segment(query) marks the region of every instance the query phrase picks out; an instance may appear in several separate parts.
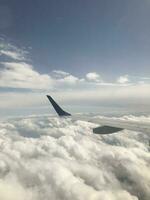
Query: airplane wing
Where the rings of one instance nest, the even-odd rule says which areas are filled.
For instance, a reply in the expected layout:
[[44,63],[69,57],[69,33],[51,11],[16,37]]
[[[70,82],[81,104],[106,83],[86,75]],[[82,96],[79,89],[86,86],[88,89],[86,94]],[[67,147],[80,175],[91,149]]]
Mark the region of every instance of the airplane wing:
[[67,112],[64,111],[54,100],[51,96],[47,95],[47,97],[51,103],[55,110],[59,116],[71,116],[71,114]]
[[129,130],[142,132],[150,134],[150,123],[148,122],[131,121],[129,120],[114,118],[102,117],[98,116],[94,116],[94,117],[86,115],[72,115],[69,113],[63,110],[54,100],[51,96],[47,95],[47,97],[51,103],[53,107],[57,113],[60,117],[69,117],[73,119],[74,120],[80,120],[94,123],[99,124],[99,126],[93,129],[93,133],[98,134],[110,134],[118,132],[124,129],[128,129]]

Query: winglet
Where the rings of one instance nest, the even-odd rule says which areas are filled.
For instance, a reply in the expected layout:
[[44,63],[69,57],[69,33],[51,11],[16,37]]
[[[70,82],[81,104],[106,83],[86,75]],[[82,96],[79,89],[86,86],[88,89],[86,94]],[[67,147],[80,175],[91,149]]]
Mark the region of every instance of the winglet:
[[51,96],[47,95],[47,97],[50,102],[59,116],[71,116],[71,114],[66,112],[67,111],[65,111],[55,102]]

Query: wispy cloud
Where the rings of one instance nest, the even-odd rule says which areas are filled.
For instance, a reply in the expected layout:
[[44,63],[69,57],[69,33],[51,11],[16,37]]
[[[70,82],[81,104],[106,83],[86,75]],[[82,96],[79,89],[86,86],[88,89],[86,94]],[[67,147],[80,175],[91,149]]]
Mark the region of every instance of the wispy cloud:
[[9,57],[15,60],[24,60],[25,58],[22,54],[22,53],[8,50],[1,50],[0,52],[1,54]]
[[69,73],[59,70],[53,70],[52,73],[53,71],[53,76],[56,78],[60,78],[58,79],[63,78],[69,75]]
[[3,55],[13,60],[19,61],[23,61],[27,60],[28,51],[25,50],[17,47],[16,46],[11,44],[12,43],[7,42],[3,39],[0,39],[0,55]]

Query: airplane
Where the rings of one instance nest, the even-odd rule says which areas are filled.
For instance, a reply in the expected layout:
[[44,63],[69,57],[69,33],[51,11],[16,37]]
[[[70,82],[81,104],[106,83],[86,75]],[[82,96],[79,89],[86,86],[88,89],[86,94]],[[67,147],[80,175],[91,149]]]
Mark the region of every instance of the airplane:
[[52,105],[59,117],[68,118],[70,118],[74,120],[80,120],[99,124],[101,125],[93,129],[93,133],[96,134],[102,134],[100,135],[110,134],[122,131],[122,130],[126,129],[134,131],[142,132],[150,134],[150,123],[146,122],[141,122],[131,121],[127,120],[115,119],[104,117],[94,116],[94,117],[83,115],[72,115],[69,113],[63,110],[55,101],[50,95],[46,95],[48,99]]

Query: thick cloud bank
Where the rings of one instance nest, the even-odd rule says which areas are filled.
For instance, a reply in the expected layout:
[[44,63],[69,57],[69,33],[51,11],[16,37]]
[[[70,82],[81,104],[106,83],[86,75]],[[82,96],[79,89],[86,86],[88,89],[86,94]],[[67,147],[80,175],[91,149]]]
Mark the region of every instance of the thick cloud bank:
[[[91,128],[95,127],[95,124],[79,121],[73,122],[69,119],[50,118],[42,115],[42,117],[30,117],[22,119],[15,119],[0,123],[0,199],[3,200],[65,200],[127,200],[150,200],[150,160],[149,147],[148,143],[150,136],[143,133],[124,130],[120,133],[106,136],[94,135]],[[139,119],[135,117],[136,122]],[[132,120],[135,118],[132,116]]]

